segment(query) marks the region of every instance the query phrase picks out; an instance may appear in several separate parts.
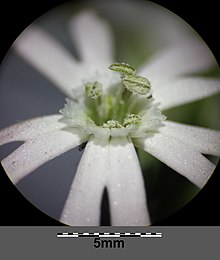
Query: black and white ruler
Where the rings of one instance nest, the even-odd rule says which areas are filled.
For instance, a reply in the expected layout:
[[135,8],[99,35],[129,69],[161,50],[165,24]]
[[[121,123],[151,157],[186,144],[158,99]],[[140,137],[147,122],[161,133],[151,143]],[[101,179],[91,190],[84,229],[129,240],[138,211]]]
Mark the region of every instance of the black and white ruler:
[[99,232],[89,233],[86,232],[82,233],[67,233],[63,232],[65,233],[57,233],[57,237],[60,238],[71,238],[88,237],[93,237],[102,238],[100,237],[106,238],[123,237],[131,237],[148,238],[160,238],[162,237],[162,233],[155,232],[141,233],[137,232],[133,233],[128,232],[126,233],[118,233],[120,232],[112,233],[97,233]]

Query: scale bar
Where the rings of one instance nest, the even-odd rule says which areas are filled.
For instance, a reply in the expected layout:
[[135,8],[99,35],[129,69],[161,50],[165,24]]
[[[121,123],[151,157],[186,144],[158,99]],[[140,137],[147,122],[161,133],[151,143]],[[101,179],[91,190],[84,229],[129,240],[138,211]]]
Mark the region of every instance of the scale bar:
[[122,237],[131,237],[148,238],[160,238],[162,237],[162,233],[161,232],[143,233],[127,233],[129,232],[123,233],[118,233],[120,232],[112,233],[96,233],[98,232],[92,233],[87,233],[89,232],[81,233],[69,233],[65,232],[63,233],[57,233],[57,237],[60,238],[71,238],[88,237],[103,237],[107,238]]

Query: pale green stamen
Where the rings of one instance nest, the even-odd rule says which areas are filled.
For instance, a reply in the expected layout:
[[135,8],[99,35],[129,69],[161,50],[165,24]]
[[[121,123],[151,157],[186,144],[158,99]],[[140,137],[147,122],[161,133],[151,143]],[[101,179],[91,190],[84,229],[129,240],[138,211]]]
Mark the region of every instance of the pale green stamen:
[[142,95],[143,95],[147,94],[150,90],[151,86],[149,81],[146,78],[136,75],[136,69],[129,65],[130,64],[120,63],[117,63],[113,64],[108,68],[114,71],[119,72],[121,73],[121,77],[123,86],[131,92],[135,94]]
[[150,90],[151,86],[150,87],[150,82],[145,78],[140,76],[132,75],[131,76],[127,76],[122,80],[123,86],[129,90],[131,92],[135,94],[143,95],[147,94]]
[[108,129],[117,128],[122,128],[123,127],[118,121],[114,120],[109,120],[105,123],[103,123],[102,127],[105,128],[110,128]]
[[[93,82],[92,80],[85,85],[85,92],[80,97],[73,100],[67,100],[67,103],[64,108],[60,111],[68,121],[69,126],[78,128],[86,134],[92,134],[101,138],[107,138],[110,136],[128,136],[136,138],[141,137],[145,137],[148,132],[154,131],[161,126],[162,122],[165,118],[160,112],[151,95],[151,87],[150,83],[147,79],[136,74],[136,69],[128,64],[122,63],[115,63],[110,66],[109,69],[121,74],[121,83],[115,84],[104,92],[102,86],[103,80]],[[115,73],[109,72],[111,75]]]
[[123,126],[125,127],[129,125],[136,124],[140,123],[141,121],[141,117],[139,115],[133,114],[129,114],[124,120]]
[[97,81],[93,83],[87,83],[85,87],[86,92],[87,96],[93,99],[96,99],[101,96],[102,92],[102,84]]
[[115,63],[113,64],[108,68],[113,71],[120,72],[123,76],[124,74],[127,75],[134,75],[136,73],[136,69],[129,65],[130,64],[122,63]]

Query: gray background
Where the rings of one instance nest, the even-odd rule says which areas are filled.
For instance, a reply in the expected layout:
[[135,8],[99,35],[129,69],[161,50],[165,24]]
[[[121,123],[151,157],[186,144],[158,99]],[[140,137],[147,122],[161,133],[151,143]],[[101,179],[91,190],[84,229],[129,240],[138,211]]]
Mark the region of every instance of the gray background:
[[[111,232],[163,232],[163,238],[122,238],[125,243],[125,248],[94,248],[93,243],[95,238],[57,238],[56,235],[59,232],[109,232],[109,228],[100,227],[94,228],[68,228],[56,227],[44,228],[40,227],[36,228],[30,227],[24,228],[20,227],[10,228],[0,228],[0,239],[1,249],[0,256],[3,255],[5,260],[14,259],[15,256],[18,259],[31,259],[35,260],[42,259],[66,259],[70,257],[73,259],[80,257],[80,259],[150,259],[176,259],[180,260],[191,259],[219,259],[219,243],[220,227],[214,227],[210,228],[206,227],[189,228],[189,227],[182,228],[178,227],[167,228],[158,226],[153,228],[127,228],[126,229],[120,227],[116,228],[110,228]],[[107,238],[107,240],[115,240],[113,239]]]

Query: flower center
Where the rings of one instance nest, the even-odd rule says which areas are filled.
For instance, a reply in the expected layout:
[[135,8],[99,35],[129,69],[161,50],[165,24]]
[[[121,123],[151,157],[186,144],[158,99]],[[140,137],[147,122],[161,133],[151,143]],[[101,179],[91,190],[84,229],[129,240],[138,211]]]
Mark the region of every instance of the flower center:
[[65,107],[59,111],[63,116],[68,126],[78,128],[86,134],[92,134],[99,137],[107,138],[110,136],[120,136],[143,137],[150,132],[154,132],[162,125],[162,121],[165,120],[165,116],[161,114],[157,104],[155,104],[151,94],[151,87],[150,83],[146,78],[136,75],[136,69],[125,63],[117,63],[112,65],[108,68],[115,72],[119,72],[121,76],[121,82],[114,84],[107,89],[103,89],[102,82],[97,81],[93,82],[88,82],[85,84],[84,91],[78,94],[77,98],[73,100],[67,99]]

